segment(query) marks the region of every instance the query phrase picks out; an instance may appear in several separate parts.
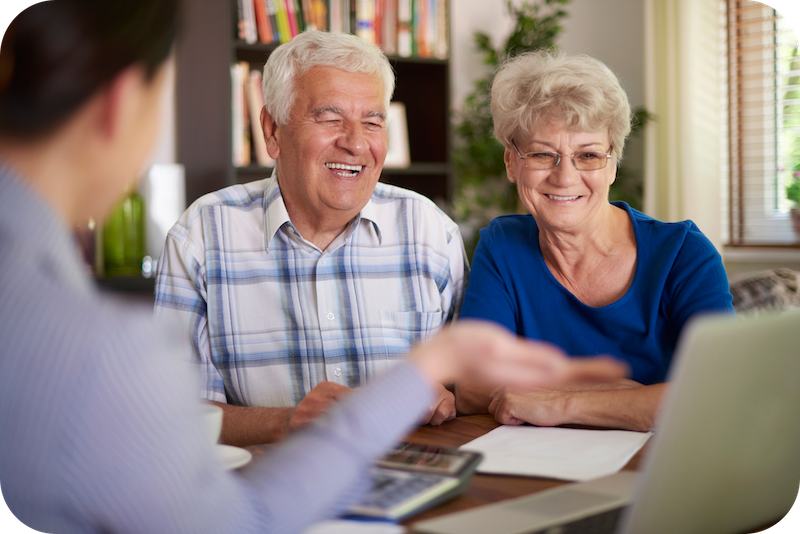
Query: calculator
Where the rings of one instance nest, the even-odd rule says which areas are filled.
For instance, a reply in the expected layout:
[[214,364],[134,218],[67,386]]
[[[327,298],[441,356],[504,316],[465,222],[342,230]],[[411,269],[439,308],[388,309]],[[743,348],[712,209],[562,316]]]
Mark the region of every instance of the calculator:
[[402,443],[393,449],[383,458],[379,460],[371,472],[372,485],[370,490],[360,501],[349,508],[349,515],[394,520],[400,520],[455,497],[465,492],[476,468],[482,459],[482,454],[478,452],[412,443]]

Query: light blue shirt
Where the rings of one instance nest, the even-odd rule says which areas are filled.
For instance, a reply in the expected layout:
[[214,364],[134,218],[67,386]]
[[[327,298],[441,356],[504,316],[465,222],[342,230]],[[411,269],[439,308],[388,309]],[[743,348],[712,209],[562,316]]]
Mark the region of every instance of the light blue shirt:
[[429,337],[458,315],[464,295],[468,266],[459,229],[432,201],[413,192],[379,183],[366,206],[324,252],[302,237],[291,223],[277,180],[273,178],[229,187],[198,199],[170,230],[158,269],[155,304],[157,316],[175,318],[189,330],[194,356],[202,375],[201,394],[205,399],[245,406],[294,407],[318,382],[329,381],[352,387],[364,385],[399,361],[416,341]]
[[0,484],[8,507],[23,523],[39,531],[63,533],[269,533],[300,532],[312,522],[334,515],[366,489],[367,469],[374,459],[403,436],[432,403],[432,390],[413,364],[402,364],[378,379],[375,385],[355,392],[322,419],[240,473],[226,471],[206,435],[197,398],[196,375],[186,361],[187,343],[153,324],[150,310],[135,310],[101,296],[85,271],[67,225],[30,189],[0,165],[0,449]]

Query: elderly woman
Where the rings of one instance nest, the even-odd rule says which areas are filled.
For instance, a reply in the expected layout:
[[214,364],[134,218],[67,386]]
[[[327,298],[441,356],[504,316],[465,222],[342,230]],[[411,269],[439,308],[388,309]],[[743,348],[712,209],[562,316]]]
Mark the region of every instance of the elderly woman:
[[629,363],[632,379],[609,383],[575,384],[563,389],[493,390],[476,381],[456,383],[456,405],[460,413],[490,412],[502,424],[530,423],[545,426],[576,424],[642,430],[651,429],[677,341],[684,326],[696,313],[733,312],[726,274],[716,250],[693,222],[665,223],[646,216],[623,202],[609,202],[609,191],[630,130],[631,110],[627,97],[615,75],[602,62],[586,56],[571,56],[550,52],[535,52],[514,57],[500,68],[493,83],[491,104],[495,136],[505,147],[504,160],[509,181],[516,184],[520,200],[531,214],[501,216],[482,230],[461,317],[483,318],[499,323],[520,336],[554,343],[570,354],[610,354]]

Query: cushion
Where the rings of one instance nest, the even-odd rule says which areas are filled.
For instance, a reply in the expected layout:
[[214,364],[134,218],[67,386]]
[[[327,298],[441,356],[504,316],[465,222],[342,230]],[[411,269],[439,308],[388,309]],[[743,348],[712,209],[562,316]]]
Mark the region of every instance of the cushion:
[[778,268],[756,272],[739,274],[729,277],[730,291],[733,297],[733,306],[737,312],[756,314],[765,310],[786,310],[800,307],[800,294],[797,290],[800,286],[800,272],[786,268]]

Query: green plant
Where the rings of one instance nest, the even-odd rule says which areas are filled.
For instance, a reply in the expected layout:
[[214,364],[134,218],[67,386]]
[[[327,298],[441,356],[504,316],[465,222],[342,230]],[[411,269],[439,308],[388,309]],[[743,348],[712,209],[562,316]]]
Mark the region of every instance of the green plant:
[[[627,202],[630,206],[641,211],[643,202],[643,181],[641,175],[637,172],[630,170],[625,164],[625,159],[619,165],[617,169],[616,181],[611,185],[609,196],[610,200],[619,200]],[[638,136],[642,133],[643,129],[649,122],[655,118],[653,114],[641,107],[634,110],[634,115],[631,126],[630,136]]]
[[[571,0],[527,0],[517,7],[507,0],[506,9],[515,21],[515,26],[503,45],[499,49],[494,48],[488,35],[479,31],[474,34],[474,41],[483,58],[483,63],[492,69],[487,75],[476,82],[473,92],[469,94],[454,118],[454,192],[451,210],[453,217],[461,226],[468,255],[471,257],[478,240],[478,231],[499,215],[517,212],[517,189],[506,180],[503,158],[504,147],[492,136],[493,126],[490,109],[490,91],[496,67],[506,59],[523,52],[544,48],[555,48],[555,40],[562,30],[561,21],[568,16],[564,8]],[[635,208],[642,208],[642,178],[620,166],[611,193],[611,199],[626,201]],[[653,117],[646,110],[637,109],[633,133],[637,133]]]
[[[800,209],[800,137],[797,132],[800,128],[800,90],[798,86],[800,82],[800,76],[792,76],[787,81],[788,90],[783,95],[784,101],[782,139],[784,145],[787,149],[785,162],[788,172],[784,179],[786,184],[786,198],[792,203],[795,210]],[[791,57],[789,67],[792,71],[800,70],[800,47],[794,47],[789,53]]]
[[800,166],[797,166],[794,170],[795,175],[792,180],[786,188],[786,196],[789,201],[793,203],[794,207],[800,206]]

